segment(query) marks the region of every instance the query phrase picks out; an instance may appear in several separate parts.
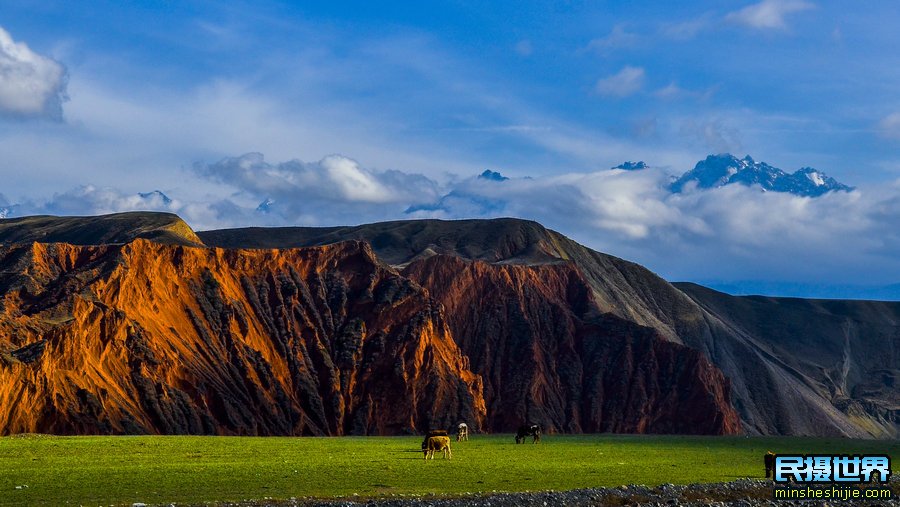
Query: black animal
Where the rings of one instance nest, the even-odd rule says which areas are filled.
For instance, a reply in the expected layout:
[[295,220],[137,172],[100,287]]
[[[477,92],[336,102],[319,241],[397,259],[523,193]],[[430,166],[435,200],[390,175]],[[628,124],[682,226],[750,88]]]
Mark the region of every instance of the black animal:
[[519,428],[516,435],[516,444],[524,443],[525,439],[529,436],[533,437],[533,443],[537,443],[540,442],[541,436],[541,426],[534,424],[530,425],[524,425]]
[[772,451],[768,451],[764,456],[765,474],[765,478],[770,478],[775,479],[775,460],[776,456]]

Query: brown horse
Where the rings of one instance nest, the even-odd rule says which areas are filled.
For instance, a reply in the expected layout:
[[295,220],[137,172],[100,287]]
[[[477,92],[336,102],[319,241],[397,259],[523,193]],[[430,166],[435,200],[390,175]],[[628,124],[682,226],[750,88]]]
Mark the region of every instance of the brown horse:
[[428,459],[429,455],[433,461],[435,451],[442,451],[445,459],[452,459],[452,453],[450,447],[450,440],[449,436],[433,436],[425,438],[427,439],[423,443],[423,447],[424,459]]

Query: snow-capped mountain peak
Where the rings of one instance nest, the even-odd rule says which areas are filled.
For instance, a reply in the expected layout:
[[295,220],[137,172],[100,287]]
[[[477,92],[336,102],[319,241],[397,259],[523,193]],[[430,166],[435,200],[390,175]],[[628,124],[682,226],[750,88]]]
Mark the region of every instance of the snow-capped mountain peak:
[[741,159],[729,154],[711,155],[696,164],[693,169],[685,173],[671,185],[672,192],[682,192],[690,183],[701,189],[709,189],[737,183],[748,186],[757,185],[766,191],[784,192],[801,196],[816,197],[831,191],[849,191],[853,188],[840,183],[817,170],[806,167],[791,174],[763,162],[756,162],[748,155]]
[[632,171],[645,169],[649,167],[645,162],[641,161],[635,162],[627,161],[619,165],[611,168],[612,169],[618,169]]
[[819,186],[826,185],[826,176],[816,170],[812,168],[807,167],[799,170],[794,174],[802,175],[806,176],[814,185]]
[[499,172],[486,169],[485,171],[478,176],[478,179],[482,179],[492,181],[505,181],[510,178],[504,176]]

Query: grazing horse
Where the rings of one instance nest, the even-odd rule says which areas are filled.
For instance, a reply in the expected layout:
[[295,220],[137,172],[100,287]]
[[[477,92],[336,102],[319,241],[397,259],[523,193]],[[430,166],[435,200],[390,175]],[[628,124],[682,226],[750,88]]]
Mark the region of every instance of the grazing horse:
[[424,459],[427,460],[429,455],[433,461],[435,451],[442,451],[445,459],[452,459],[452,453],[450,447],[450,440],[449,436],[444,435],[442,436],[435,436],[427,437],[423,443],[423,447]]
[[764,456],[765,474],[765,478],[770,478],[775,479],[775,461],[776,455],[771,451],[767,451]]
[[540,442],[541,436],[541,426],[534,424],[530,425],[525,425],[520,427],[517,432],[516,437],[516,444],[524,443],[526,437],[531,436],[533,437],[533,443],[537,443]]
[[457,442],[464,440],[468,441],[468,427],[466,423],[463,422],[458,425],[457,438]]

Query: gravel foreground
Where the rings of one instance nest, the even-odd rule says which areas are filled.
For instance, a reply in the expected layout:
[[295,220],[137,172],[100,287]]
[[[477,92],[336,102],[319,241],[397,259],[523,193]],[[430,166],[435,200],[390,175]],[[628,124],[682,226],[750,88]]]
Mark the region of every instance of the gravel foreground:
[[453,497],[427,496],[391,496],[374,499],[349,498],[326,500],[307,499],[301,498],[275,502],[260,501],[220,504],[224,507],[260,507],[264,506],[283,507],[291,506],[302,507],[320,506],[331,507],[532,507],[567,506],[575,507],[590,506],[654,506],[658,507],[681,506],[751,507],[762,506],[795,506],[814,507],[859,505],[872,506],[881,505],[900,506],[896,493],[900,488],[900,479],[892,478],[890,485],[894,492],[892,500],[807,500],[773,501],[773,481],[757,479],[743,479],[726,483],[679,485],[665,484],[654,487],[633,485],[608,488],[512,493],[480,493],[466,494]]

